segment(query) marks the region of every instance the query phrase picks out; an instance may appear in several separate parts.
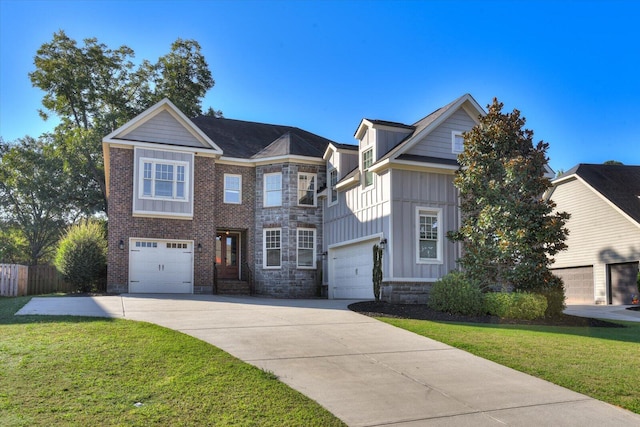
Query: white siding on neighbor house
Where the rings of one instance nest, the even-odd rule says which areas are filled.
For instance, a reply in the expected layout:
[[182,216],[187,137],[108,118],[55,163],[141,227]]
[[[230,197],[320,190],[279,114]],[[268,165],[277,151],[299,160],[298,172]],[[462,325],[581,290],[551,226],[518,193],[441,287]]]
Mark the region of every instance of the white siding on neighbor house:
[[579,180],[573,180],[556,186],[550,198],[557,204],[556,211],[560,212],[565,211],[572,215],[567,224],[569,235],[566,241],[568,249],[555,255],[555,262],[551,268],[559,268],[594,265],[595,300],[602,303],[606,302],[607,289],[606,264],[631,262],[640,260],[640,227],[622,215],[619,211]]
[[[426,281],[442,277],[448,272],[456,268],[456,261],[459,255],[458,245],[450,242],[446,237],[446,232],[459,228],[458,201],[458,195],[453,183],[454,175],[402,170],[392,170],[392,200],[391,205],[393,222],[389,244],[392,261],[391,280],[413,279],[420,278]],[[427,208],[438,208],[442,210],[442,248],[443,252],[442,263],[426,264],[417,262],[416,207]]]
[[153,117],[122,137],[128,140],[162,143],[195,147],[205,147],[202,143],[167,111],[162,111]]
[[[133,194],[133,214],[148,215],[190,217],[193,215],[193,194],[194,158],[192,153],[183,153],[175,151],[169,151],[135,148],[134,165]],[[187,182],[187,201],[161,200],[141,199],[139,196],[139,174],[142,173],[139,166],[140,158],[148,158],[184,162],[188,163]]]
[[456,159],[457,155],[452,150],[452,131],[468,131],[475,126],[475,122],[463,109],[459,109],[435,129],[427,135],[428,136],[407,151],[408,154],[424,156],[435,157],[450,159]]

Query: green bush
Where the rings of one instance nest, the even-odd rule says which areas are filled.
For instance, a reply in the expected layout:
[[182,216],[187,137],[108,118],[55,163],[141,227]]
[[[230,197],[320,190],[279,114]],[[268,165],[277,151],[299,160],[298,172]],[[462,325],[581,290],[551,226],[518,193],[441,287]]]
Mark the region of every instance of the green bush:
[[547,301],[547,308],[545,313],[545,317],[552,318],[560,316],[563,312],[566,307],[566,303],[565,302],[566,298],[563,285],[555,288],[547,289],[538,292],[545,297]]
[[467,280],[465,276],[459,272],[451,272],[439,280],[434,283],[430,291],[429,298],[427,305],[431,308],[438,311],[454,314],[473,315],[478,315],[483,313],[483,294],[478,285]]
[[494,292],[485,294],[484,303],[484,308],[487,313],[504,318],[531,320],[544,317],[547,307],[547,299],[542,295],[523,292],[515,292],[511,293],[501,292]]
[[66,281],[73,285],[77,291],[87,292],[95,289],[105,271],[107,246],[103,227],[99,222],[89,222],[77,224],[70,227],[60,241],[55,255],[55,265]]

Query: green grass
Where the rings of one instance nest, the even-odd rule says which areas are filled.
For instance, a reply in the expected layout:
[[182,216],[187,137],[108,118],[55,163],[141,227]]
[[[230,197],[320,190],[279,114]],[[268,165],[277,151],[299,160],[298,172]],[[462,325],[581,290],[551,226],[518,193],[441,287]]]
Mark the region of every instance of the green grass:
[[215,347],[184,334],[147,323],[121,320],[52,316],[14,316],[15,312],[28,301],[28,297],[0,298],[0,423],[4,426],[63,425],[77,426],[100,425],[124,426],[149,425],[240,425],[244,426],[261,425],[314,425],[319,426],[344,425],[339,420],[315,402],[278,381],[274,375],[246,364]]
[[603,328],[468,324],[442,323],[429,321],[383,318],[377,318],[385,322],[467,351],[471,353],[603,401],[640,413],[640,323],[623,322],[627,328]]

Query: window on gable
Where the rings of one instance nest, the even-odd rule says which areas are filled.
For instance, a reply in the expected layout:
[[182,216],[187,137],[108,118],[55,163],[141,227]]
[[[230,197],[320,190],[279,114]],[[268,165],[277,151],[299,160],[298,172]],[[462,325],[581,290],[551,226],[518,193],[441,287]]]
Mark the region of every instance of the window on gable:
[[282,206],[282,175],[279,171],[278,173],[274,173],[264,174],[264,207]]
[[441,209],[430,209],[418,208],[416,218],[416,228],[417,234],[416,238],[417,246],[417,263],[438,263],[442,262],[442,240],[441,217]]
[[373,172],[369,171],[369,169],[373,163],[373,150],[372,148],[363,152],[362,157],[362,166],[364,173],[364,183],[365,187],[369,186],[373,184]]
[[464,150],[464,140],[463,133],[459,131],[452,131],[452,152],[456,154],[462,153]]
[[141,159],[142,169],[140,191],[140,197],[145,198],[155,198],[170,199],[186,201],[187,189],[188,189],[187,176],[188,164],[185,162],[173,162],[161,161],[153,159]]
[[315,258],[315,229],[299,228],[297,231],[297,268],[308,268],[313,269],[316,267]]
[[330,196],[329,202],[330,204],[334,204],[336,203],[338,199],[338,195],[336,185],[337,187],[338,176],[337,169],[332,169],[329,174],[330,180],[330,184],[329,188]]
[[281,228],[275,228],[273,229],[264,229],[263,233],[263,268],[281,268]]
[[235,204],[240,204],[242,199],[241,196],[242,176],[240,175],[224,174],[224,203]]
[[307,206],[316,206],[316,174],[310,173],[298,173],[298,205]]

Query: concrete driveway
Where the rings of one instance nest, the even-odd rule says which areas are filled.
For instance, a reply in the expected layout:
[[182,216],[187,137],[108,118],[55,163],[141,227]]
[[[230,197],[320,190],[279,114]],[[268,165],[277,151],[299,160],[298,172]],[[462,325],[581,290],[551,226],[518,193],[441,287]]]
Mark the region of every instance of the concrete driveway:
[[351,301],[260,299],[196,295],[182,296],[154,295],[124,295],[116,296],[46,298],[34,298],[17,314],[64,314],[123,318],[150,322],[180,331],[210,343],[251,364],[274,373],[282,381],[318,402],[350,426],[619,426],[640,426],[640,416],[428,339],[350,311],[346,307]]

